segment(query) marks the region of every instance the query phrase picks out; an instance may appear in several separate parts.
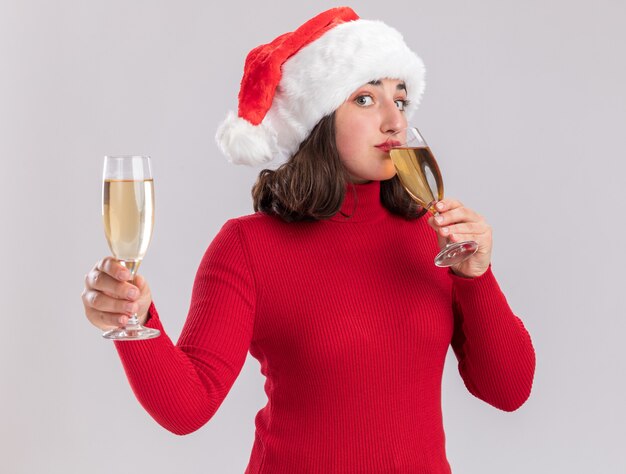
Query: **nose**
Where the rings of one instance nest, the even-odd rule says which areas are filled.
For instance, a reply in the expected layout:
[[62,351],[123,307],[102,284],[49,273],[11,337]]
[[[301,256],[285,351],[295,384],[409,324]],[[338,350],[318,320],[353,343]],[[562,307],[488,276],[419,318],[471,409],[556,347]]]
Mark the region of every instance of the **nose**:
[[385,101],[382,113],[383,114],[381,122],[381,131],[385,134],[392,134],[406,127],[406,118],[404,114],[397,106],[394,100]]

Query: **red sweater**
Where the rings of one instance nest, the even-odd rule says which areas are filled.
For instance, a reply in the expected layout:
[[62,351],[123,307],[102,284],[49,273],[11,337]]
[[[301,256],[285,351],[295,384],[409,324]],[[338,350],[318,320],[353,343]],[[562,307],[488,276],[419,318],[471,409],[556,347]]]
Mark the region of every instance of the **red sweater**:
[[[246,474],[448,473],[441,408],[441,380],[447,349],[451,345],[459,361],[459,371],[470,392],[493,406],[508,411],[517,409],[530,395],[535,363],[532,342],[521,321],[513,314],[490,269],[478,279],[464,279],[432,264],[438,250],[435,233],[424,217],[412,222],[390,214],[380,205],[378,181],[356,186],[357,198],[349,191],[342,209],[352,217],[337,216],[325,222],[290,223],[259,213],[227,221],[206,252],[195,279],[190,311],[178,343],[174,345],[166,334],[148,341],[115,342],[136,397],[160,425],[179,435],[199,429],[215,414],[241,370],[248,351],[260,362],[268,401],[255,417],[256,434]],[[154,305],[147,325],[164,331]]]

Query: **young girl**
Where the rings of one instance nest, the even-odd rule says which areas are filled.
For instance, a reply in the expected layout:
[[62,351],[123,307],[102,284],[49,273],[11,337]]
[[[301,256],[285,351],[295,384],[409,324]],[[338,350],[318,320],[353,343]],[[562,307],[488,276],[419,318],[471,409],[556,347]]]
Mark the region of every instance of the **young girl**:
[[[482,217],[453,198],[438,202],[439,219],[427,217],[402,188],[383,144],[390,135],[405,126],[425,87],[423,62],[407,47],[399,33],[381,22],[361,20],[350,8],[336,8],[318,15],[297,29],[253,50],[247,59],[239,97],[239,115],[230,114],[217,133],[218,144],[234,163],[260,163],[276,158],[286,160],[276,171],[263,170],[253,189],[255,214],[227,221],[206,252],[196,276],[189,315],[176,346],[165,332],[146,281],[139,275],[131,285],[128,271],[109,256],[98,263],[87,276],[83,300],[88,319],[101,330],[124,324],[130,314],[137,312],[142,323],[163,332],[157,339],[115,343],[133,390],[146,410],[165,428],[180,435],[199,429],[215,414],[241,370],[248,351],[261,363],[268,403],[257,415],[255,440],[246,473],[448,473],[440,398],[442,372],[448,347],[452,344],[463,380],[471,393],[501,410],[515,410],[526,401],[531,389],[535,362],[531,340],[520,320],[513,314],[490,269],[491,229]],[[480,248],[470,259],[447,270],[434,266],[433,257],[446,242],[473,239]]]

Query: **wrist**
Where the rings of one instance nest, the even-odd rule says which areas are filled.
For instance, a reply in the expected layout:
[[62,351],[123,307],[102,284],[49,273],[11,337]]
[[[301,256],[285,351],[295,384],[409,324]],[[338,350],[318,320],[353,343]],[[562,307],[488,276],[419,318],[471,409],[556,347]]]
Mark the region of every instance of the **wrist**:
[[141,323],[142,327],[150,318],[149,308],[144,313],[140,315],[138,313],[137,317],[140,325]]
[[478,278],[485,274],[489,268],[490,264],[486,268],[473,271],[469,273],[466,273],[460,270],[453,267],[450,267],[450,271],[456,276],[462,278],[469,279],[473,279]]
[[475,276],[466,274],[459,270],[452,267],[450,267],[450,271],[456,276],[460,277],[461,278],[470,279],[475,278],[473,277]]

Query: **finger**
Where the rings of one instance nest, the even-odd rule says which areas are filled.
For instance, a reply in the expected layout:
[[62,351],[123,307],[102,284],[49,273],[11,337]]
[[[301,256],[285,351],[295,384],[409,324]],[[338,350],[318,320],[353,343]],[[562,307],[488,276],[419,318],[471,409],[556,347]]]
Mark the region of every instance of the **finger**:
[[486,233],[482,234],[462,233],[458,233],[454,234],[449,234],[447,238],[449,242],[456,243],[454,242],[474,241],[479,244],[479,249],[486,250],[490,249],[492,244],[491,236]]
[[439,201],[438,201],[435,207],[438,212],[443,212],[451,210],[459,207],[463,207],[463,204],[459,201],[453,198],[445,198]]
[[442,235],[441,229],[437,223],[435,222],[434,218],[431,217],[428,221],[429,226],[432,228],[436,235],[438,240],[439,247],[446,244],[447,242],[446,237],[443,233]]
[[468,222],[462,222],[464,223],[455,224],[440,228],[439,231],[440,235],[445,236],[451,235],[470,234],[482,235],[487,233],[490,229],[489,225],[479,222],[480,223]]
[[104,293],[108,296],[120,299],[126,299],[132,301],[136,300],[140,295],[140,290],[133,284],[126,282],[120,281],[101,271],[97,270],[92,270],[86,277],[85,284],[87,289],[91,290],[92,289]]
[[464,207],[459,207],[439,213],[434,219],[436,224],[441,227],[444,226],[464,222],[485,222],[484,218],[472,210]]
[[103,272],[116,279],[122,281],[128,281],[131,277],[130,271],[126,268],[114,258],[109,256],[99,261],[94,268],[94,270],[98,270]]
[[94,290],[87,290],[83,292],[82,298],[86,311],[90,309],[107,313],[115,313],[119,315],[132,315],[138,311],[138,303],[119,299],[113,298],[101,292]]
[[86,313],[89,321],[96,326],[103,330],[111,329],[124,326],[128,322],[129,318],[127,315],[102,312],[94,310],[90,310]]

